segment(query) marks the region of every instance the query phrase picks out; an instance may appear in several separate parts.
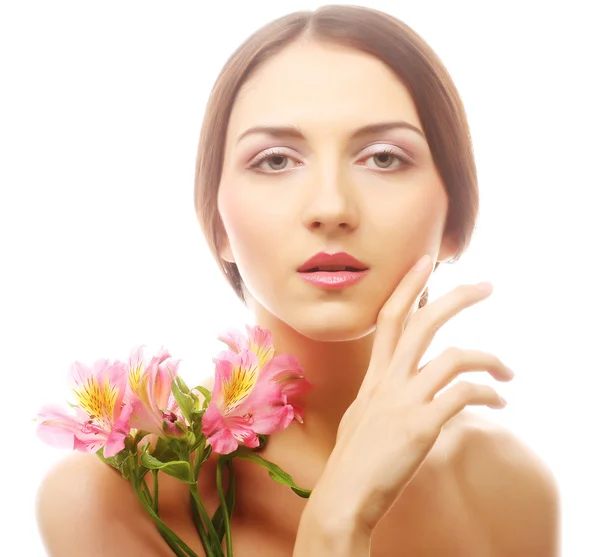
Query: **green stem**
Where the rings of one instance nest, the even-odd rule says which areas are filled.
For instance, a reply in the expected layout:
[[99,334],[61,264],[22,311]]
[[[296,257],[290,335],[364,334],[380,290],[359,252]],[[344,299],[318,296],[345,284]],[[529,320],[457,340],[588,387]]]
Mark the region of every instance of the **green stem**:
[[[229,511],[223,491],[222,482],[222,469],[224,460],[220,457],[217,464],[217,487],[220,503],[223,509],[223,514],[225,525],[227,557],[233,557],[232,543],[230,527],[230,522]],[[230,468],[230,485],[233,480]],[[229,489],[232,489],[231,484]]]
[[[153,478],[153,483],[154,481],[153,487],[154,495],[152,499],[153,507],[154,512],[158,515],[158,502],[159,498],[158,483],[158,470],[154,469],[152,470]],[[144,486],[145,484],[147,489],[147,486],[145,482],[144,481]]]
[[194,454],[193,477],[194,481],[198,480],[200,469],[202,465],[208,458],[212,449],[210,446],[206,447],[206,439],[204,439],[202,448],[198,447],[193,454]]
[[213,553],[211,544],[207,537],[208,535],[200,518],[199,512],[195,502],[191,493],[190,494],[190,504],[192,515],[193,520],[196,530],[200,537],[204,547],[207,553],[207,557],[212,557]]
[[152,505],[153,501],[153,500],[148,487],[145,481],[143,479],[141,482],[143,492],[143,496],[144,494],[149,505]]
[[207,552],[207,557],[213,557],[217,551],[216,557],[220,557],[223,555],[220,541],[212,523],[200,498],[198,488],[198,478],[201,466],[206,459],[206,444],[202,448],[198,448],[192,453],[194,457],[193,470],[193,479],[194,483],[190,485],[190,502],[194,524],[198,533]]
[[212,522],[203,504],[198,492],[198,488],[197,484],[190,484],[190,489],[191,495],[196,505],[196,507],[200,514],[202,520],[206,525],[208,530],[208,534],[211,540],[214,542],[218,557],[222,557],[223,555],[220,540]]
[[132,478],[132,482],[134,490],[139,499],[157,526],[159,531],[167,543],[171,547],[178,557],[197,557],[199,556],[165,524],[147,501],[145,495],[136,483],[136,479]]
[[179,546],[176,541],[172,540],[169,534],[169,530],[165,531],[161,526],[157,524],[158,529],[161,534],[169,546],[173,551],[177,557],[191,557],[191,555],[182,550]]
[[202,461],[202,456],[200,452],[200,449],[197,449],[194,453],[195,460],[194,461],[193,470],[193,474],[194,482],[198,480],[199,473]]
[[152,498],[148,488],[143,478],[140,482],[141,490],[140,489],[141,494],[145,497],[147,503],[150,504],[152,503]]

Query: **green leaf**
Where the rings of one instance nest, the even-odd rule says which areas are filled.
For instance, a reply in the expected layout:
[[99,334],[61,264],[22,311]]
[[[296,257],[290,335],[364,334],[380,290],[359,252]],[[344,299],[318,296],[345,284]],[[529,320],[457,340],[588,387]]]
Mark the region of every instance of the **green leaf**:
[[178,420],[174,422],[175,426],[184,437],[184,439],[187,443],[187,438],[185,437],[188,431],[187,426],[179,420]]
[[255,462],[268,470],[270,477],[279,483],[290,486],[295,493],[301,497],[307,498],[311,495],[311,490],[300,487],[296,485],[291,476],[275,464],[263,458],[259,455],[251,451],[241,450],[234,455],[237,457]]
[[192,393],[186,384],[180,376],[175,376],[174,380],[177,384],[178,388],[180,389],[182,393],[190,395],[188,394]]
[[192,453],[201,447],[202,447],[202,451],[203,453],[206,448],[206,438],[200,432],[200,434],[196,439],[193,445],[190,445],[190,447],[189,452]]
[[159,437],[155,448],[152,452],[152,456],[163,462],[167,462],[181,459],[180,458],[177,452],[171,447],[168,440],[163,437]]
[[192,420],[191,414],[195,407],[195,402],[191,395],[190,397],[189,391],[181,379],[180,382],[188,392],[187,394],[182,390],[177,380],[177,378],[173,379],[171,384],[172,392],[184,416],[190,424]]
[[198,390],[205,398],[204,402],[203,403],[203,409],[206,409],[211,400],[212,395],[210,391],[205,387],[201,385],[195,387],[195,390]]
[[129,479],[130,477],[131,466],[135,463],[135,455],[126,449],[124,449],[112,457],[104,457],[103,451],[104,447],[103,447],[94,453],[104,462],[120,471],[124,479]]
[[[176,459],[181,460],[188,459],[190,454],[189,447],[186,437],[169,437],[165,438],[165,442],[173,453],[177,455]],[[155,451],[154,455],[158,457]],[[173,458],[168,460],[174,460]]]
[[141,459],[142,465],[151,470],[161,470],[170,475],[187,483],[193,483],[191,479],[191,470],[189,462],[183,461],[182,460],[166,462],[162,462],[146,452],[142,452]]
[[202,427],[202,422],[203,416],[206,410],[207,409],[198,410],[194,409],[191,414],[191,426],[198,437],[198,435],[201,431]]
[[[193,447],[197,444],[197,439],[193,431],[187,431],[185,434],[184,438],[186,442],[189,447]],[[193,452],[193,448],[192,450],[191,448],[190,453]]]

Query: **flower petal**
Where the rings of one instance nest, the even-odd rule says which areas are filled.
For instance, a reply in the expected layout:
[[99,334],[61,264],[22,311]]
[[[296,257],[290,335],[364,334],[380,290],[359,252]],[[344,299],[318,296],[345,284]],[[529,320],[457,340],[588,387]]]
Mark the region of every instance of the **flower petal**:
[[222,406],[223,402],[223,385],[230,381],[233,370],[233,362],[228,359],[215,359],[214,360],[215,365],[214,382],[212,393],[211,401],[215,402],[218,406]]
[[85,452],[94,452],[103,446],[108,437],[108,432],[87,421],[81,421],[82,414],[89,418],[83,411],[78,413],[79,418],[75,418],[57,405],[45,405],[38,414],[40,421],[37,431],[38,437],[48,444],[60,448],[76,449]]
[[291,405],[287,404],[279,406],[270,406],[261,408],[253,414],[252,421],[252,430],[257,433],[262,434],[270,434],[282,431],[289,426],[294,417],[294,410]]
[[159,434],[162,432],[162,417],[158,413],[154,412],[152,408],[139,399],[130,400],[130,405],[132,410],[129,422],[131,427],[137,429],[147,432],[153,432]]
[[237,448],[239,444],[225,423],[224,419],[215,403],[211,401],[204,414],[202,420],[202,432],[206,437],[208,442],[212,447],[215,452],[222,454],[228,454],[232,452]]
[[248,348],[256,354],[261,368],[266,365],[267,362],[273,358],[274,353],[274,349],[271,332],[258,326],[252,326],[246,325],[246,328],[248,336]]
[[149,443],[149,446],[147,452],[152,454],[156,448],[156,445],[159,437],[155,434],[147,434],[138,442],[137,446],[137,450],[140,455],[142,453],[142,449],[145,444]]
[[243,349],[248,349],[248,340],[239,330],[233,329],[229,329],[217,336],[218,340],[226,344],[233,353],[239,353]]
[[231,372],[230,377],[222,382],[221,388],[220,407],[224,414],[228,414],[234,412],[238,415],[245,413],[240,410],[235,410],[240,406],[252,395],[259,377],[260,370],[257,357],[255,353],[244,348],[240,353],[235,355]]
[[39,438],[48,444],[58,448],[66,448],[73,449],[75,432],[81,429],[82,423],[69,414],[63,409],[56,405],[45,405],[39,412],[37,418],[39,421],[36,432]]
[[[313,386],[305,377],[299,361],[296,357],[286,354],[281,354],[270,360],[263,370],[264,377],[277,384],[280,389],[283,396],[288,403],[292,405],[295,419],[303,424],[303,410],[298,399],[311,390]],[[261,400],[257,400],[254,404],[261,404]]]
[[76,389],[87,382],[87,381],[93,374],[92,368],[81,362],[76,361],[71,364],[69,371],[69,381],[71,389]]
[[180,360],[174,360],[169,356],[169,361],[165,361],[160,364],[156,372],[154,386],[154,399],[159,409],[163,409],[167,407],[172,391],[172,381],[178,374],[178,367]]
[[137,396],[139,388],[139,384],[144,368],[144,359],[143,350],[146,345],[140,345],[133,348],[133,349],[128,360],[128,378],[129,396]]

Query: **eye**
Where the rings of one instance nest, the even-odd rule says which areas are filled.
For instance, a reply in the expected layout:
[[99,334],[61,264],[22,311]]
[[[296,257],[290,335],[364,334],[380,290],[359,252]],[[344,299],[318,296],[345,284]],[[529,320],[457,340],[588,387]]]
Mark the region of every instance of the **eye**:
[[[394,170],[400,167],[410,165],[411,161],[408,156],[404,155],[399,149],[391,147],[387,147],[383,149],[375,150],[364,160],[367,160],[373,158],[374,161],[380,161],[375,163],[377,168],[382,169],[390,169]],[[398,163],[395,167],[392,166],[395,158]]]
[[263,162],[273,161],[274,164],[269,164],[269,168],[276,172],[265,172],[268,173],[277,173],[283,170],[286,170],[286,161],[292,158],[275,149],[269,149],[258,156],[249,164],[249,168],[254,169],[262,167]]
[[[261,172],[269,174],[276,174],[288,169],[287,162],[293,158],[276,149],[269,149],[256,157],[249,165],[249,169],[260,169]],[[372,158],[380,162],[376,162],[376,168],[388,171],[412,164],[411,160],[408,156],[404,155],[402,151],[397,148],[391,147],[387,147],[379,150],[372,150],[372,152],[365,160]],[[265,169],[262,164],[266,162],[270,170]],[[399,163],[394,167],[392,166],[394,159]]]

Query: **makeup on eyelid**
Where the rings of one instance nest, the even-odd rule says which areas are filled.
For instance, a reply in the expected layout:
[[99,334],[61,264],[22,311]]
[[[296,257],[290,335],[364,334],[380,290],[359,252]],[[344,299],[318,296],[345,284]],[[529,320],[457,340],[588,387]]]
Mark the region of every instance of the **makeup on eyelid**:
[[[364,155],[358,160],[366,160],[381,155],[388,155],[397,160],[400,164],[390,170],[388,167],[370,167],[373,169],[385,172],[392,172],[415,164],[414,160],[398,147],[390,145],[375,144],[366,148]],[[248,169],[256,169],[264,162],[275,157],[281,157],[285,159],[294,159],[294,157],[283,150],[279,148],[268,148],[252,159],[248,165]],[[284,169],[268,171],[263,173],[270,174],[276,174],[289,169]]]

